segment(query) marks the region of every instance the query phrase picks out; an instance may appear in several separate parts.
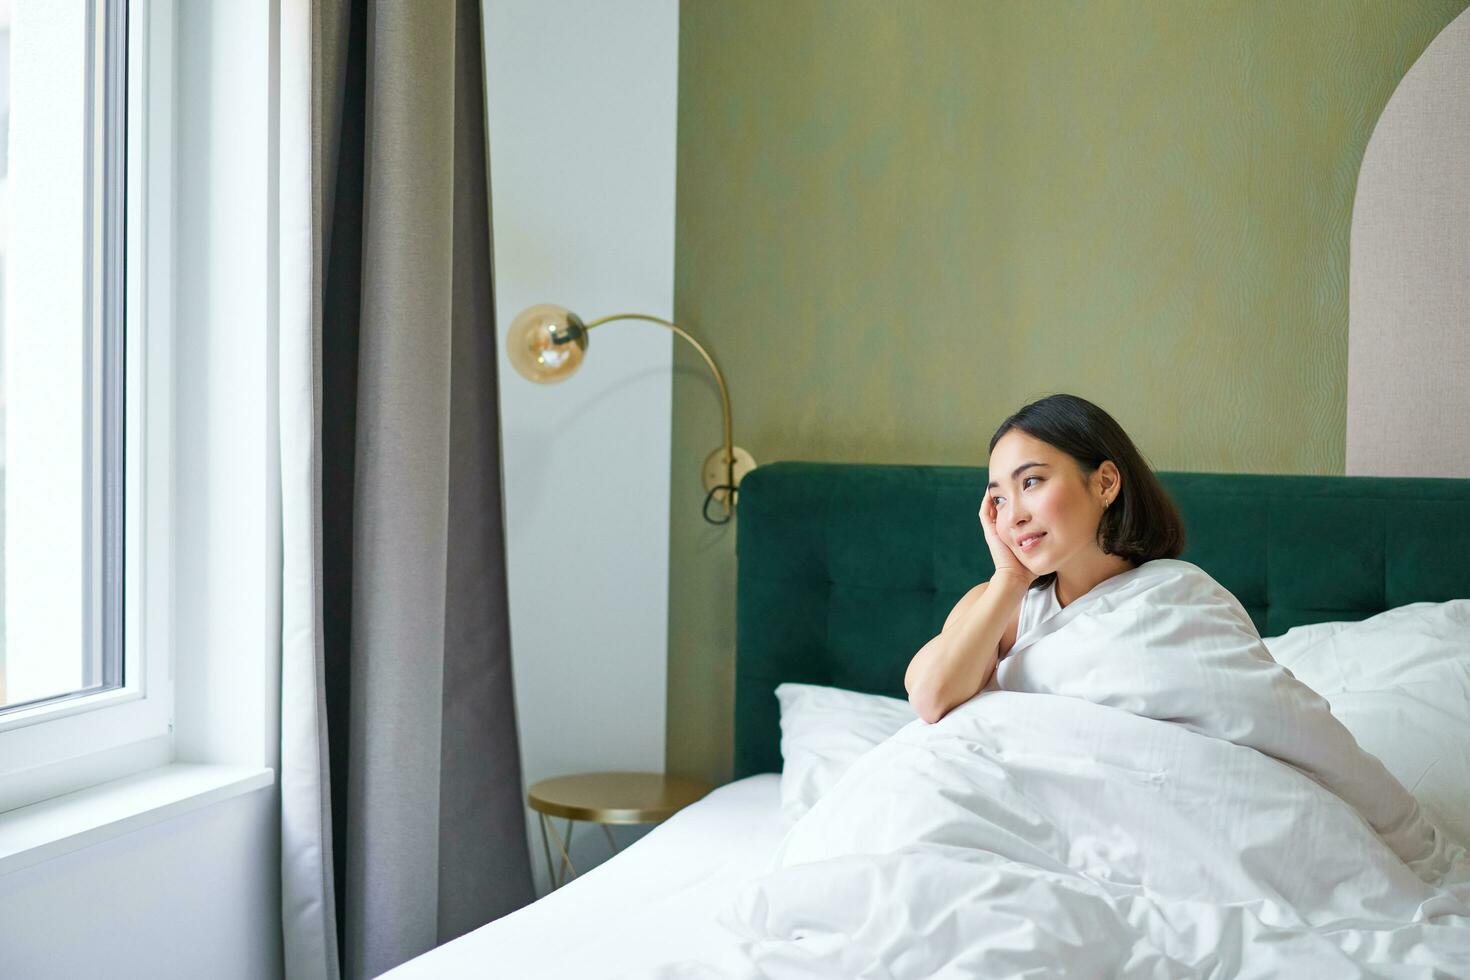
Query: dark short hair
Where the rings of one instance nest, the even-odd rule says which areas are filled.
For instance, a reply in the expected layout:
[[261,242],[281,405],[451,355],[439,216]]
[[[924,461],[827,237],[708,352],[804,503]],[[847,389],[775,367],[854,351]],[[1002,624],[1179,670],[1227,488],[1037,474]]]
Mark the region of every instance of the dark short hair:
[[[1160,558],[1178,558],[1186,542],[1183,522],[1177,507],[1129,436],[1107,412],[1085,399],[1069,394],[1054,394],[1029,403],[1006,419],[990,439],[990,451],[1006,433],[1015,428],[1075,458],[1084,475],[1089,476],[1106,460],[1111,460],[1120,472],[1121,492],[1100,518],[1097,544],[1105,554],[1116,555],[1137,564]],[[1054,572],[1038,577],[1032,588],[1048,588],[1056,576]]]

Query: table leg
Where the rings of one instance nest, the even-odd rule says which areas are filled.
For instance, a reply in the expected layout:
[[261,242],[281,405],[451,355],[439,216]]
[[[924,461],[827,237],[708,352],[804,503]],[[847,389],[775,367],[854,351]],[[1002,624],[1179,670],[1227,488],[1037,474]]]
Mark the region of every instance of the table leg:
[[567,830],[565,842],[557,832],[553,819],[543,814],[542,819],[543,834],[549,829],[550,835],[556,842],[561,859],[559,874],[551,866],[548,852],[548,872],[551,877],[552,889],[558,888],[577,873],[569,857],[569,850],[572,838],[574,821],[567,819]]
[[556,870],[552,864],[548,833],[548,819],[546,815],[538,811],[537,815],[539,821],[549,885],[551,890],[556,889]]
[[[553,820],[545,814],[538,812],[543,849],[551,890],[558,888],[577,873],[570,859],[569,853],[574,829],[574,821],[568,818],[565,840],[557,831]],[[608,842],[610,856],[617,854],[617,847],[609,826],[605,824],[600,825]],[[557,866],[553,866],[550,845],[552,838],[556,841],[561,860]]]
[[562,858],[565,865],[562,880],[562,885],[577,874],[570,860],[569,853],[571,846],[574,827],[574,821],[568,817],[565,843],[562,847]]

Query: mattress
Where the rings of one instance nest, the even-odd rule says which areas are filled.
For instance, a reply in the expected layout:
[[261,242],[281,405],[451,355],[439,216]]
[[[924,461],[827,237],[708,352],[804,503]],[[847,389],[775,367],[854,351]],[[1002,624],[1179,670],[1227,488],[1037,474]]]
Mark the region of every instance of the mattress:
[[762,874],[789,826],[780,813],[780,776],[769,772],[724,785],[678,813],[610,859],[535,902],[406,963],[383,976],[400,979],[502,976],[527,980],[589,976],[607,977],[679,961],[707,959],[712,950],[732,945],[731,932],[716,924],[716,915],[743,884]]

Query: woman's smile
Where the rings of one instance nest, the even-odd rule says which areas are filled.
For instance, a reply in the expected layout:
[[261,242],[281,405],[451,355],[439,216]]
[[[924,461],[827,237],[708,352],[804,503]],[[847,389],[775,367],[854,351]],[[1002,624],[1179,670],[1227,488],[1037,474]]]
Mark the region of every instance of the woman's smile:
[[1034,550],[1041,545],[1038,544],[1045,536],[1046,532],[1032,533],[1024,536],[1020,539],[1019,548],[1024,552],[1029,552]]

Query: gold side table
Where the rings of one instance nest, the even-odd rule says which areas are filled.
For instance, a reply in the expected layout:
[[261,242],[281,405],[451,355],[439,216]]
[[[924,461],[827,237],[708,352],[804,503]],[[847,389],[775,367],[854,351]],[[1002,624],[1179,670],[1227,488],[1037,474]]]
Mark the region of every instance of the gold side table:
[[[540,781],[528,788],[528,805],[538,813],[544,850],[553,890],[577,874],[569,855],[574,820],[600,824],[614,853],[617,849],[608,825],[658,823],[709,793],[715,787],[701,781],[648,772],[606,772],[561,776]],[[557,830],[552,820],[556,816],[567,820],[565,839]],[[554,838],[561,858],[559,865],[553,866],[550,842]]]

